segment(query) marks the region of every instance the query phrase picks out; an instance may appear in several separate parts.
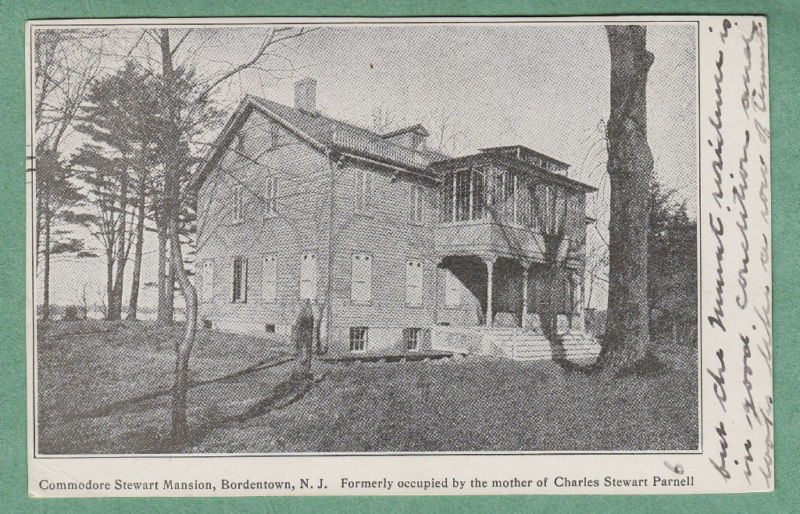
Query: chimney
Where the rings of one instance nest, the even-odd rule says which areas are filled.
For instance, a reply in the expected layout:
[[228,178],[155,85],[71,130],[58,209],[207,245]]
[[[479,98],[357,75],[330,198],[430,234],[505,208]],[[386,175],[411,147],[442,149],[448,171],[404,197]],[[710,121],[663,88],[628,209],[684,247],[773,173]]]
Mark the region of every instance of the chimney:
[[305,78],[295,82],[295,108],[299,109],[305,112],[313,114],[317,113],[316,106],[316,80],[312,78]]

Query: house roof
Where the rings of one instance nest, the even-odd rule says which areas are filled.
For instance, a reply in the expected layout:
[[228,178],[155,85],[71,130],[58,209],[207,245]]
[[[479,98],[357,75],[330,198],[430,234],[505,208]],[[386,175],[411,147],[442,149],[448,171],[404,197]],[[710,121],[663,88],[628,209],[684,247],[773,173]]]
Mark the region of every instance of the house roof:
[[424,136],[430,136],[429,132],[420,124],[416,124],[411,126],[402,128],[397,130],[386,133],[381,136],[383,138],[389,138],[406,133],[411,132]]
[[[431,162],[449,158],[446,154],[425,148],[413,149],[388,141],[381,135],[353,124],[322,115],[317,112],[311,112],[285,105],[252,95],[247,95],[241,102],[212,146],[205,164],[196,177],[195,187],[199,188],[208,172],[217,162],[227,145],[228,141],[252,111],[257,109],[320,150],[325,151],[333,149],[434,178],[426,169]],[[426,130],[420,125],[416,125],[397,132],[414,130],[418,133]]]
[[554,158],[521,145],[512,145],[510,146],[505,146],[491,147],[479,149],[480,152],[487,153],[501,153],[514,154],[517,159],[528,161],[535,165],[542,161],[545,165],[544,167],[552,167],[556,169],[563,170],[569,169],[570,165]]
[[413,132],[426,135],[427,131],[419,124],[381,135],[353,124],[278,103],[257,96],[247,95],[241,102],[211,147],[204,165],[196,175],[193,185],[198,190],[209,172],[216,164],[226,148],[229,141],[244,122],[252,111],[257,109],[319,150],[325,152],[333,150],[355,157],[359,157],[434,180],[439,180],[441,171],[461,165],[492,161],[523,169],[549,180],[588,192],[597,191],[594,187],[569,178],[561,173],[569,168],[568,164],[520,145],[493,147],[481,149],[480,153],[458,158],[451,158],[445,154],[425,148],[413,149],[391,142],[388,138],[406,132]]
[[[494,149],[486,149],[474,154],[436,162],[431,165],[432,169],[439,173],[454,169],[475,166],[494,164],[513,169],[517,169],[535,176],[549,182],[559,184],[588,193],[597,191],[597,188],[566,176],[562,173],[551,171],[545,167],[526,159],[515,151],[490,151]],[[514,147],[497,147],[504,150],[518,148]],[[524,150],[525,147],[518,147]]]

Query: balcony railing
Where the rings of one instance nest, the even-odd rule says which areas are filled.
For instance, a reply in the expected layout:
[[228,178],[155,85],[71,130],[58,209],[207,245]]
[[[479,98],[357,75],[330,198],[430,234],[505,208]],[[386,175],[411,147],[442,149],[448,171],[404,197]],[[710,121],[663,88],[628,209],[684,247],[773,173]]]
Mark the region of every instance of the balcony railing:
[[333,133],[333,144],[343,149],[352,151],[356,153],[382,161],[418,169],[424,169],[431,163],[430,159],[413,150],[370,138],[354,132],[338,130]]

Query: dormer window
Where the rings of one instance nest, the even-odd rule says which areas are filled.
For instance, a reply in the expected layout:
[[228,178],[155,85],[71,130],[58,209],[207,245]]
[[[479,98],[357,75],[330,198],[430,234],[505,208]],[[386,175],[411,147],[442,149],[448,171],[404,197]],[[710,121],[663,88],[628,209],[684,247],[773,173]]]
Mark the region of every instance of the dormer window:
[[382,135],[382,139],[386,140],[398,145],[415,150],[419,150],[424,148],[426,139],[429,135],[429,132],[420,124],[411,126]]

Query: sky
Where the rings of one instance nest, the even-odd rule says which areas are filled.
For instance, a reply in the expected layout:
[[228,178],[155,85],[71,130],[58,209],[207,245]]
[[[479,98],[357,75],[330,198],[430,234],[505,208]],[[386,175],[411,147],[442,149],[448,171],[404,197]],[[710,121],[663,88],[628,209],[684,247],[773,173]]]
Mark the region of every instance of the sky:
[[[511,24],[329,25],[280,46],[263,71],[247,71],[218,91],[223,103],[232,109],[245,93],[292,105],[294,81],[305,76],[317,79],[317,107],[323,114],[370,128],[375,111],[388,113],[395,126],[422,122],[430,131],[445,122],[454,136],[447,150],[454,155],[468,154],[484,147],[520,144],[573,165],[569,175],[602,189],[589,201],[588,214],[600,218],[599,233],[604,234],[603,218],[608,199],[602,124],[609,112],[609,51],[604,27],[600,24],[551,23],[537,24]],[[656,178],[666,187],[676,189],[678,198],[686,201],[690,216],[695,214],[697,166],[696,119],[696,67],[695,26],[691,24],[663,23],[648,25],[647,46],[655,58],[647,80],[648,138],[654,157]],[[197,29],[188,36],[181,49],[179,61],[195,68],[200,76],[216,74],[251,55],[263,34],[262,27]],[[90,293],[104,290],[104,265],[101,258],[78,262],[66,259],[53,264],[53,303],[74,303],[85,282]],[[155,304],[154,287],[143,291],[143,305]],[[155,253],[149,253],[144,263],[145,271],[155,269]],[[121,47],[132,42],[129,30],[117,39]],[[144,38],[138,51],[151,52]],[[154,241],[146,242],[146,251],[153,252]],[[88,277],[78,284],[74,276]],[[154,282],[154,276],[145,276],[144,281]]]

